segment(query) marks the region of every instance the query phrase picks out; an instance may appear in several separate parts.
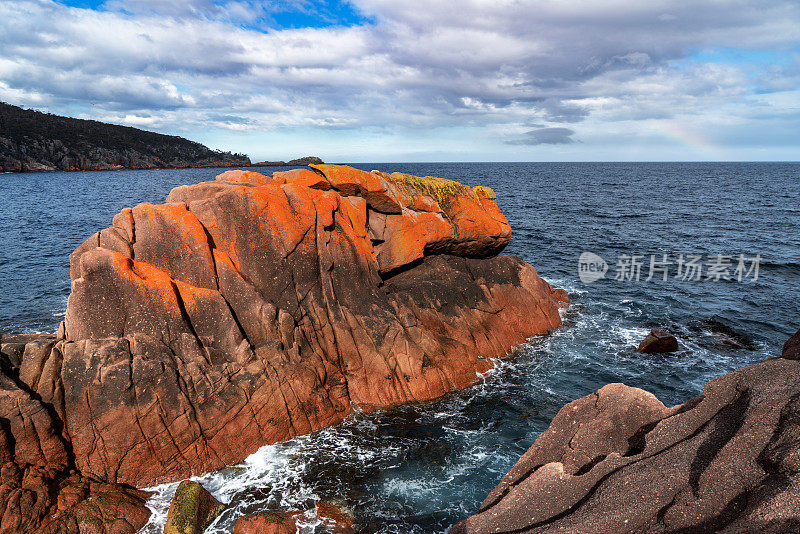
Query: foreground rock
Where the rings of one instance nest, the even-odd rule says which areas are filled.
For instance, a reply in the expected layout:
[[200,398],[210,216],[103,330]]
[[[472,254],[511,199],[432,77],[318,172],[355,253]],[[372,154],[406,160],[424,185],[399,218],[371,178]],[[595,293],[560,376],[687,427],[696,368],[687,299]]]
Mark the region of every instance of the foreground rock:
[[56,346],[55,336],[37,335],[11,336],[3,335],[0,339],[0,532],[7,533],[19,532],[120,534],[137,532],[147,521],[151,512],[144,505],[149,493],[116,484],[111,484],[77,473],[73,451],[56,406],[62,406],[63,392],[60,379],[61,354]]
[[715,379],[706,385],[702,396],[668,409],[649,392],[615,383],[563,407],[548,428],[485,500],[478,513],[452,528],[450,534],[514,532],[562,532],[579,533],[602,532],[714,532],[739,533],[800,531],[800,380],[800,361],[776,357]]
[[657,329],[652,329],[650,333],[643,340],[638,347],[637,352],[644,353],[665,353],[676,352],[678,349],[678,343],[676,337],[663,330]]
[[202,485],[194,481],[183,481],[179,485],[171,502],[164,529],[164,534],[202,534],[206,529],[225,509],[225,505],[216,500]]
[[299,512],[263,511],[258,513],[250,514],[242,517],[237,520],[234,526],[233,534],[295,534],[297,531],[297,518],[303,514]]
[[95,487],[114,496],[111,508],[137,507],[123,515],[128,525],[113,532],[134,532],[146,521],[145,494],[131,489],[179,479],[239,462],[265,444],[278,442],[339,422],[357,409],[368,410],[432,399],[468,385],[520,342],[561,325],[558,309],[567,298],[540,279],[532,267],[514,256],[496,256],[510,239],[510,228],[489,189],[434,178],[364,171],[342,166],[318,165],[268,176],[244,171],[227,171],[214,181],[173,189],[164,205],[141,204],[114,217],[113,226],[90,237],[70,257],[72,287],[65,318],[57,336],[2,336],[0,452],[3,456],[0,531],[74,531],[80,521],[76,507],[92,498]]
[[786,341],[783,348],[782,357],[788,359],[796,360],[800,360],[800,331],[799,331]]
[[[308,513],[299,511],[264,511],[240,517],[234,524],[234,534],[295,534],[299,525],[308,524],[309,518]],[[317,501],[314,512],[317,528],[329,534],[353,534],[356,530],[352,517],[336,504],[325,501]]]

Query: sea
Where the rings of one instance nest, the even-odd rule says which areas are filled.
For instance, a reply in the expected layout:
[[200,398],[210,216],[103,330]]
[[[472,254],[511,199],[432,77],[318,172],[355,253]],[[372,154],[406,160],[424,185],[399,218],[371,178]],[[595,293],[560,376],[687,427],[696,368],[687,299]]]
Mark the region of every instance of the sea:
[[[466,389],[433,402],[405,406],[381,413],[358,414],[341,424],[280,444],[263,447],[241,464],[195,478],[229,507],[206,532],[229,533],[240,515],[267,509],[312,510],[316,501],[332,501],[352,513],[361,533],[441,533],[471,514],[564,405],[613,381],[646,389],[670,406],[701,394],[704,383],[717,376],[780,353],[783,342],[800,327],[800,163],[354,163],[357,168],[437,176],[493,188],[514,232],[506,253],[518,255],[533,265],[544,279],[567,290],[573,303],[563,314],[563,327],[550,334],[530,339]],[[0,333],[54,332],[63,317],[70,288],[68,255],[88,236],[109,225],[118,210],[142,202],[160,203],[174,186],[212,179],[223,169],[0,174]],[[639,354],[635,349],[651,328],[662,328],[677,336],[680,351],[669,354]],[[154,514],[143,532],[160,533],[176,483],[157,486],[149,504]],[[307,512],[302,533],[323,532],[313,512]]]

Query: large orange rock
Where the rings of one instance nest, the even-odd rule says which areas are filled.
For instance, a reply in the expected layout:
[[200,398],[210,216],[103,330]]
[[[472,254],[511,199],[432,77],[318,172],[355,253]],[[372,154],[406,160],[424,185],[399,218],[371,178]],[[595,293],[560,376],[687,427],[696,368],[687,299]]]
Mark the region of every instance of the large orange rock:
[[516,345],[561,325],[558,309],[564,298],[539,277],[533,267],[515,257],[495,255],[507,244],[511,231],[489,188],[471,188],[448,180],[360,171],[349,167],[320,165],[269,177],[248,171],[228,171],[210,182],[174,188],[163,205],[142,204],[117,214],[111,227],[90,237],[70,257],[72,286],[59,348],[59,409],[76,467],[84,476],[142,487],[183,478],[239,462],[264,444],[279,442],[341,421],[356,409],[368,410],[433,399],[470,384]]

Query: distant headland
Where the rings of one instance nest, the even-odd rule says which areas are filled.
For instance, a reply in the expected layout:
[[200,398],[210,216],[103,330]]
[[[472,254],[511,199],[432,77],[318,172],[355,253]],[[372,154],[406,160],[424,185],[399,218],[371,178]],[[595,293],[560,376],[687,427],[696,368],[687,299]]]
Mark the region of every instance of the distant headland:
[[307,166],[313,164],[324,164],[323,160],[315,156],[307,156],[287,161],[275,161],[273,162],[267,161],[252,163],[253,167],[262,166]]
[[321,158],[310,156],[288,161],[252,163],[247,155],[210,149],[202,144],[176,136],[160,134],[135,128],[49,114],[0,102],[0,172],[32,172],[213,167],[286,166],[302,166],[311,163],[322,163]]

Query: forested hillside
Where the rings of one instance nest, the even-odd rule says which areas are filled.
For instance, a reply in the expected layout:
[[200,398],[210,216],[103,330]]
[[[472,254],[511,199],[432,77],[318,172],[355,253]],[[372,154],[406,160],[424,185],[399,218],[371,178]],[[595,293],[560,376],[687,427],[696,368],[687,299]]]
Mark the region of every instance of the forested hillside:
[[160,134],[129,127],[109,124],[96,121],[71,118],[26,109],[0,102],[0,171],[9,172],[71,170],[94,170],[228,166],[250,166],[250,159],[244,155],[212,150],[201,144],[180,137]]

